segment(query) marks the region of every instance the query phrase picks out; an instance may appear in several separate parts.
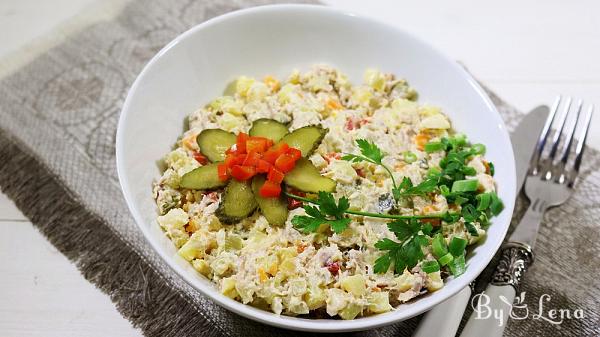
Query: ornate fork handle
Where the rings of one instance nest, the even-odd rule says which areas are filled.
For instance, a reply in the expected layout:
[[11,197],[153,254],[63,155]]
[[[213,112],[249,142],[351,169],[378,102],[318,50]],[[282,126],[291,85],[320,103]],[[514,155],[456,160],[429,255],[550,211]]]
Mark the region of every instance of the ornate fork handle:
[[512,285],[517,293],[519,290],[519,285],[525,272],[534,260],[534,255],[529,245],[516,242],[508,242],[502,246],[502,254],[493,276],[491,283],[498,286],[507,285]]

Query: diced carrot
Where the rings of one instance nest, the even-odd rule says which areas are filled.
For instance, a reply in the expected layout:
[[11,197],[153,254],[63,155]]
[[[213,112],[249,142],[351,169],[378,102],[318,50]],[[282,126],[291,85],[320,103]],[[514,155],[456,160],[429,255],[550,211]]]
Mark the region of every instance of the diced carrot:
[[420,151],[423,151],[425,146],[429,141],[430,138],[429,135],[428,135],[424,133],[420,133],[416,135],[414,139],[415,143]]
[[331,110],[337,110],[342,108],[342,105],[336,100],[332,99],[328,99],[326,103],[326,106]]
[[280,184],[267,180],[260,189],[259,193],[261,196],[266,198],[271,197],[279,197],[279,196],[281,192],[281,188]]
[[283,181],[284,175],[285,174],[274,167],[271,167],[271,168],[268,173],[267,178],[267,180],[271,181],[275,183],[279,184]]

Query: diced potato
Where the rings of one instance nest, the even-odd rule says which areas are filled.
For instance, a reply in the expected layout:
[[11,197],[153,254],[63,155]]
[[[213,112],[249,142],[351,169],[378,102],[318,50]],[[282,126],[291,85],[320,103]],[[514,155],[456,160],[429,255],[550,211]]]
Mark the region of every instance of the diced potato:
[[364,82],[375,90],[379,92],[383,92],[385,88],[385,76],[379,70],[375,69],[366,69],[364,76]]
[[192,265],[196,271],[205,276],[208,276],[211,272],[212,271],[210,265],[205,260],[201,259],[195,259],[192,261]]
[[362,106],[368,106],[373,95],[371,91],[370,91],[368,87],[354,87],[352,93],[351,100],[354,104]]
[[247,91],[246,96],[249,101],[259,101],[266,97],[270,93],[270,89],[265,83],[261,82],[254,82]]
[[343,289],[357,297],[364,295],[366,291],[366,282],[364,276],[360,275],[354,275],[343,278],[341,282],[341,285]]
[[437,114],[429,116],[421,120],[420,127],[422,129],[448,129],[451,127],[450,123],[447,118],[442,114]]
[[419,111],[421,115],[425,117],[430,116],[436,115],[441,113],[441,107],[426,105],[421,107],[420,111]]
[[359,305],[354,303],[347,303],[349,304],[345,307],[338,313],[341,318],[345,320],[350,320],[355,318],[362,310],[362,306]]
[[283,86],[278,93],[278,99],[280,103],[284,104],[296,101],[299,97],[297,91],[299,88],[299,86],[294,84],[288,83]]
[[220,276],[226,273],[233,265],[231,260],[229,256],[225,256],[221,255],[214,259],[210,265],[216,275]]
[[308,306],[300,297],[296,296],[292,296],[289,301],[288,306],[289,313],[290,312],[296,314],[308,314],[309,310]]
[[208,106],[215,111],[220,111],[229,113],[236,116],[241,116],[243,113],[242,109],[244,104],[240,101],[235,100],[232,96],[222,96],[212,101]]
[[244,76],[240,76],[236,81],[236,86],[235,84],[236,89],[236,93],[243,97],[246,97],[248,91],[252,85],[255,81],[253,78],[251,78]]
[[304,295],[307,291],[307,285],[306,280],[302,279],[298,278],[300,279],[295,279],[290,281],[289,283],[290,291],[293,296],[300,296]]
[[174,170],[179,176],[183,176],[186,173],[200,166],[198,162],[195,159],[188,155],[186,151],[182,148],[178,148],[166,155],[164,159],[166,164]]
[[245,118],[233,115],[233,114],[227,112],[220,116],[217,120],[217,125],[224,130],[231,132],[239,131],[240,127],[246,122]]
[[392,307],[389,302],[389,292],[373,292],[369,297],[369,302],[368,309],[373,313],[381,313],[389,311],[393,308]]
[[253,301],[254,290],[255,289],[249,285],[251,284],[247,284],[243,282],[236,282],[235,288],[237,293],[238,293],[241,298],[242,302],[245,304],[249,303]]
[[226,237],[224,247],[225,250],[239,250],[243,247],[243,242],[242,238],[238,235],[234,234],[230,234]]
[[195,258],[202,258],[204,255],[207,248],[209,248],[210,242],[204,237],[204,233],[196,232],[190,238],[178,251],[178,254],[188,261],[190,261]]
[[297,248],[295,247],[285,247],[287,248],[282,248],[278,250],[276,254],[281,261],[285,260],[287,258],[292,258],[297,256],[298,255]]
[[285,258],[281,263],[279,267],[279,269],[284,275],[289,276],[294,275],[296,272],[296,267],[295,258]]
[[280,87],[280,83],[277,79],[270,75],[267,75],[263,80],[264,83],[270,88],[272,92],[276,92]]
[[317,286],[309,287],[307,294],[306,292],[305,299],[307,304],[310,310],[314,310],[322,307],[326,305],[326,295],[325,291],[321,288]]
[[339,160],[333,160],[329,165],[329,169],[333,174],[332,178],[336,181],[349,184],[353,182],[358,176],[355,169],[353,168],[351,163],[347,161]]
[[238,295],[236,288],[236,282],[234,278],[233,277],[230,277],[222,279],[221,284],[221,293],[224,295],[233,299],[235,299]]
[[326,304],[327,306],[326,311],[330,316],[334,316],[347,305],[348,301],[348,293],[340,289],[336,288],[327,289],[326,293],[327,295]]
[[166,232],[171,239],[178,248],[182,246],[190,238],[184,228],[184,226],[189,222],[189,217],[187,213],[183,210],[179,208],[173,208],[167,212],[167,214],[158,217],[157,220],[159,224]]
[[412,288],[417,281],[416,277],[407,270],[405,270],[403,274],[396,277],[395,279],[397,286],[398,290],[402,292],[406,291]]
[[429,273],[427,276],[426,285],[427,289],[431,292],[435,291],[443,287],[444,283],[441,277],[440,271],[435,271],[437,272]]

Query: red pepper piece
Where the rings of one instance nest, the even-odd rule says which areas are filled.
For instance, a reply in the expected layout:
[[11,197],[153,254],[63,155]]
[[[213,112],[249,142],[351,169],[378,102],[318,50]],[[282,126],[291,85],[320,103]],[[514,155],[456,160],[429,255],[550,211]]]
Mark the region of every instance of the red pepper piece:
[[256,173],[256,168],[251,166],[248,166],[234,165],[231,170],[231,176],[238,180],[243,181],[247,180],[253,177]]
[[259,190],[259,194],[263,197],[267,198],[270,197],[279,197],[279,196],[281,192],[281,188],[280,184],[275,183],[271,181],[267,180]]
[[228,168],[226,164],[224,163],[217,165],[218,172],[218,176],[219,180],[224,181],[228,180],[229,176],[228,172]]
[[275,183],[279,184],[283,181],[284,175],[284,173],[280,171],[273,167],[272,166],[268,173],[267,178],[267,180],[271,181]]

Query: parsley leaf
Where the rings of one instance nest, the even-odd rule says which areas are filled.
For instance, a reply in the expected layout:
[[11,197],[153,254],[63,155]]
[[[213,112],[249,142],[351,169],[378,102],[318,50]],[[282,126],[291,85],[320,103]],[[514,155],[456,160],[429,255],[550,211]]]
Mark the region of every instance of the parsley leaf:
[[374,271],[377,273],[384,273],[388,271],[393,260],[395,273],[402,273],[406,267],[410,269],[419,263],[425,256],[421,247],[430,243],[426,235],[418,234],[423,231],[428,232],[432,231],[430,225],[425,225],[417,219],[412,219],[408,220],[397,220],[389,223],[388,227],[396,236],[399,242],[386,238],[377,242],[374,247],[387,252],[375,260]]
[[398,187],[397,191],[392,191],[400,197],[406,197],[410,196],[423,195],[435,191],[438,186],[439,181],[439,177],[437,176],[430,177],[424,180],[418,185],[414,186],[412,182],[409,177],[404,177],[402,181]]
[[341,233],[347,228],[351,221],[351,219],[344,217],[345,212],[349,209],[349,202],[347,198],[343,197],[336,203],[335,199],[331,193],[321,191],[318,195],[318,199],[314,202],[318,205],[318,208],[314,206],[306,205],[303,207],[307,214],[302,216],[298,215],[293,217],[291,221],[294,226],[295,227],[307,233],[316,232],[322,224],[327,224],[336,233]]

